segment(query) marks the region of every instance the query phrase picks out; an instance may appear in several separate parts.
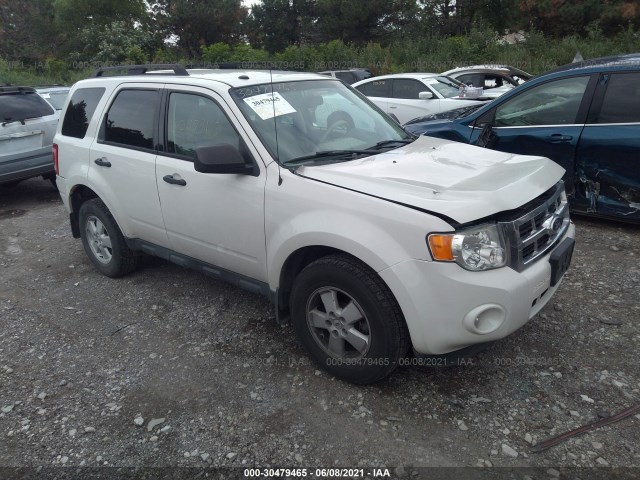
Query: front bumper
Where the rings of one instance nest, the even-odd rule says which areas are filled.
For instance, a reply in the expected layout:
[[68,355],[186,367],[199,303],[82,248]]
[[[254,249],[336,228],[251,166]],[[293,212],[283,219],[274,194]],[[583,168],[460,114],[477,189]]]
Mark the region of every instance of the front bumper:
[[[556,291],[560,282],[551,287],[551,266],[548,260],[557,246],[545,255],[538,258],[532,265],[520,272],[508,267],[482,272],[467,271],[455,264],[416,260],[405,261],[379,272],[395,296],[405,316],[414,348],[420,354],[443,354],[475,344],[492,341],[505,337],[524,325],[543,308]],[[565,238],[575,238],[575,228],[572,223],[560,242]]]

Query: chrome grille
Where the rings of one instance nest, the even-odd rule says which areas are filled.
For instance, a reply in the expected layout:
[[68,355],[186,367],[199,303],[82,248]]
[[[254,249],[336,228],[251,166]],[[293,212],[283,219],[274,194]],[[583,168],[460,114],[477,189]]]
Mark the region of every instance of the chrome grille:
[[570,222],[569,215],[569,209],[564,188],[564,183],[561,181],[552,188],[538,204],[534,204],[529,211],[520,217],[510,222],[499,222],[509,245],[509,262],[511,267],[518,271],[522,271],[551,249],[567,231]]

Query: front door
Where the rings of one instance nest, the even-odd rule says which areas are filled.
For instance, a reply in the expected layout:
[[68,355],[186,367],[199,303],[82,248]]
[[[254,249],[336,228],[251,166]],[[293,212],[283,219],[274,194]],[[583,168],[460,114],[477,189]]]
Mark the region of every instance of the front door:
[[173,249],[180,253],[204,262],[266,282],[266,257],[264,223],[264,187],[267,173],[261,164],[258,176],[232,174],[208,174],[196,172],[194,168],[195,148],[220,144],[230,144],[251,156],[257,157],[241,139],[231,119],[233,115],[224,102],[212,92],[206,89],[172,87],[167,93],[164,121],[165,152],[158,155],[156,166],[156,181],[167,233]]
[[[389,99],[388,106],[388,113],[396,115],[402,125],[403,124],[415,118],[441,112],[441,101],[434,92],[421,82],[414,79],[393,79],[392,88],[392,98]],[[430,99],[419,99],[419,92],[430,92],[434,96]]]
[[[564,178],[568,194],[574,190],[575,162],[576,149],[584,126],[584,119],[591,98],[590,94],[585,96],[590,80],[590,76],[578,76],[551,81],[531,88],[503,102],[492,111],[494,138],[490,147],[497,150],[517,154],[544,156],[556,162],[566,170]],[[475,142],[481,132],[482,119],[479,118],[470,143]]]

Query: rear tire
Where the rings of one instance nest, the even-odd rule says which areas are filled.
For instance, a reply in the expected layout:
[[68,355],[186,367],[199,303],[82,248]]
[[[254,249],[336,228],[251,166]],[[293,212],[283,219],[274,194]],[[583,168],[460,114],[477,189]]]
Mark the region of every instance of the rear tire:
[[393,371],[407,352],[410,342],[407,328],[401,311],[393,295],[381,278],[371,269],[354,258],[344,255],[330,255],[312,262],[300,272],[293,285],[290,305],[294,330],[299,340],[319,366],[337,377],[356,384],[370,384],[383,379]]
[[95,198],[87,201],[82,204],[79,211],[80,233],[85,251],[96,269],[106,276],[111,277],[118,277],[133,271],[140,263],[140,254],[129,248],[121,231],[105,204],[99,199]]

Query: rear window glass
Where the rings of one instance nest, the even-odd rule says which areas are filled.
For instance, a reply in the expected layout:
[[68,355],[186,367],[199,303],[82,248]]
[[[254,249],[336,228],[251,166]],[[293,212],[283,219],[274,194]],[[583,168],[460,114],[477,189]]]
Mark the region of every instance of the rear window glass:
[[601,110],[598,119],[598,123],[636,123],[640,122],[640,73],[625,73],[623,74],[613,74],[609,81]]
[[153,139],[154,123],[158,101],[158,92],[154,90],[122,90],[113,102],[105,118],[105,141],[138,148],[153,149],[154,145]]
[[51,115],[55,113],[54,109],[42,98],[36,92],[13,92],[0,94],[0,119],[3,123],[8,122],[19,121],[46,116]]
[[105,91],[105,88],[80,88],[74,92],[65,113],[62,129],[62,135],[80,138],[84,138],[90,121],[101,98]]

